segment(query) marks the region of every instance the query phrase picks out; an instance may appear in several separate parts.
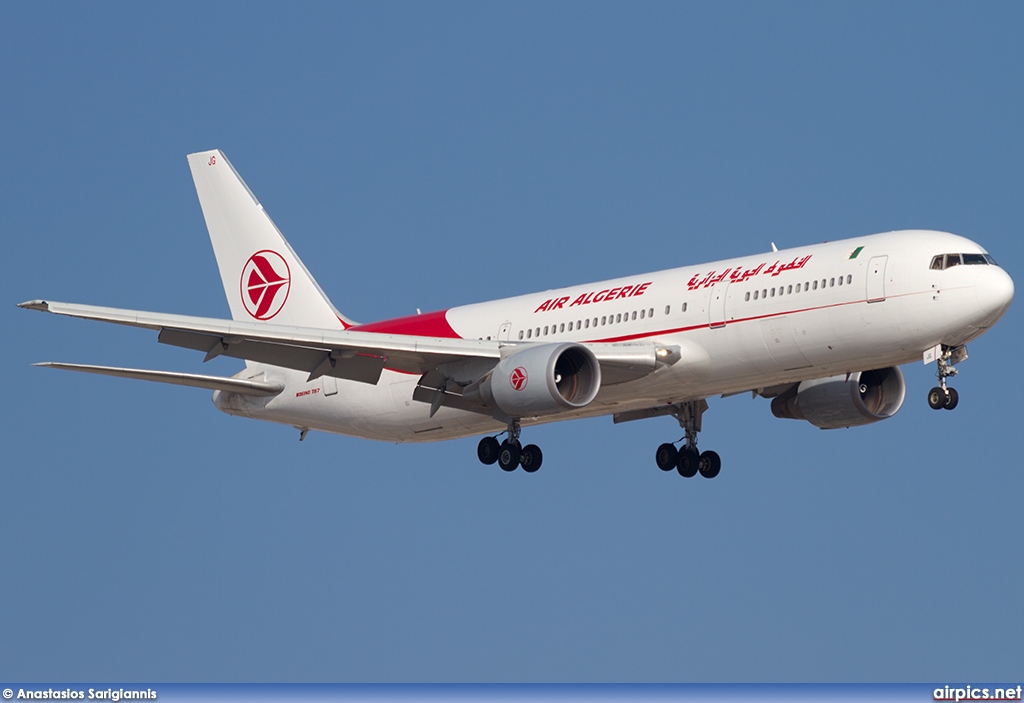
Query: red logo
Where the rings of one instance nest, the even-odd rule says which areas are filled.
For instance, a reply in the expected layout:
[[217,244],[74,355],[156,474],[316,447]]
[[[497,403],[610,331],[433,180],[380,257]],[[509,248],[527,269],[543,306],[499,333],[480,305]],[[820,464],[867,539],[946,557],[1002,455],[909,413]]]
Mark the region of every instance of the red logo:
[[247,312],[257,320],[268,320],[278,314],[286,302],[290,289],[290,270],[284,258],[279,254],[271,250],[262,250],[252,255],[243,267],[240,283],[241,298]]
[[528,378],[525,368],[520,366],[515,368],[510,375],[510,382],[513,389],[517,391],[521,391],[526,387]]

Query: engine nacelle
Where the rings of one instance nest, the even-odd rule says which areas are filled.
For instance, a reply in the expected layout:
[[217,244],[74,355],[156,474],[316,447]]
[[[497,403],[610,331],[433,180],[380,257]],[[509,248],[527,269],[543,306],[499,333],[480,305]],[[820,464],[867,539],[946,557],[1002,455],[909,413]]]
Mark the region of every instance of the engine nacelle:
[[526,346],[504,358],[487,374],[464,389],[462,398],[471,405],[499,409],[510,417],[515,418],[544,415],[584,407],[594,400],[600,388],[601,380],[600,366],[592,351],[581,345],[572,343],[558,343]]
[[892,417],[900,408],[907,393],[904,378],[898,366],[867,371],[802,382],[772,400],[771,409],[775,417],[805,420],[823,429],[829,429],[864,425]]

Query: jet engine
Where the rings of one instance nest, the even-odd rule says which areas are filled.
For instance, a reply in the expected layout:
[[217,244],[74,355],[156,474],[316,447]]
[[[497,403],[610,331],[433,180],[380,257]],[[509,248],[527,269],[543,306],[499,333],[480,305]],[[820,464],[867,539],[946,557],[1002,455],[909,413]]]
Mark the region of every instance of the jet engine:
[[773,399],[770,407],[775,417],[805,420],[822,429],[829,429],[864,425],[892,417],[900,408],[905,398],[906,388],[903,374],[897,366],[882,369],[839,375],[827,378],[801,382]]
[[592,351],[582,345],[571,343],[558,343],[527,346],[505,357],[489,372],[463,389],[463,399],[470,405],[500,410],[510,417],[517,418],[543,415],[581,408],[592,402],[600,389],[601,379],[600,366]]

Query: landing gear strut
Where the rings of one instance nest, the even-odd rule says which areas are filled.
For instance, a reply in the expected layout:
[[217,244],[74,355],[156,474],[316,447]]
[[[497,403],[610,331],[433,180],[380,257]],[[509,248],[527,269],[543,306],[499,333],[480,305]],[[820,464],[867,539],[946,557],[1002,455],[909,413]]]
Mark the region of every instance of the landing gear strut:
[[943,409],[952,410],[958,405],[959,397],[955,389],[947,386],[947,378],[957,375],[958,371],[953,365],[967,358],[966,347],[952,348],[942,344],[942,350],[937,359],[937,374],[939,386],[932,388],[928,394],[928,403],[931,408],[936,410]]
[[700,453],[697,448],[697,436],[701,428],[702,415],[708,408],[706,401],[702,399],[674,405],[670,414],[677,419],[685,434],[678,442],[685,442],[681,449],[676,449],[675,443],[665,443],[659,446],[656,453],[656,463],[660,469],[667,472],[674,469],[683,477],[690,478],[699,473],[706,478],[715,478],[721,471],[721,460],[718,454],[710,450]]
[[510,473],[520,466],[528,473],[532,473],[538,470],[542,463],[543,455],[539,447],[533,444],[522,446],[519,439],[521,431],[519,421],[514,419],[509,422],[506,439],[499,444],[495,437],[484,437],[478,444],[478,457],[481,462],[488,465],[497,463],[501,469]]

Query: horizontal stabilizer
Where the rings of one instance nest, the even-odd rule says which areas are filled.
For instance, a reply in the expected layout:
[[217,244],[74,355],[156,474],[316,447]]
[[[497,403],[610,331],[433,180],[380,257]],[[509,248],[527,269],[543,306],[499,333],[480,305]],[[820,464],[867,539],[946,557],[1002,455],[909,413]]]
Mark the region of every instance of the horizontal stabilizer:
[[285,389],[283,383],[174,372],[54,362],[42,362],[33,365],[104,375],[203,388],[259,397],[275,396]]

